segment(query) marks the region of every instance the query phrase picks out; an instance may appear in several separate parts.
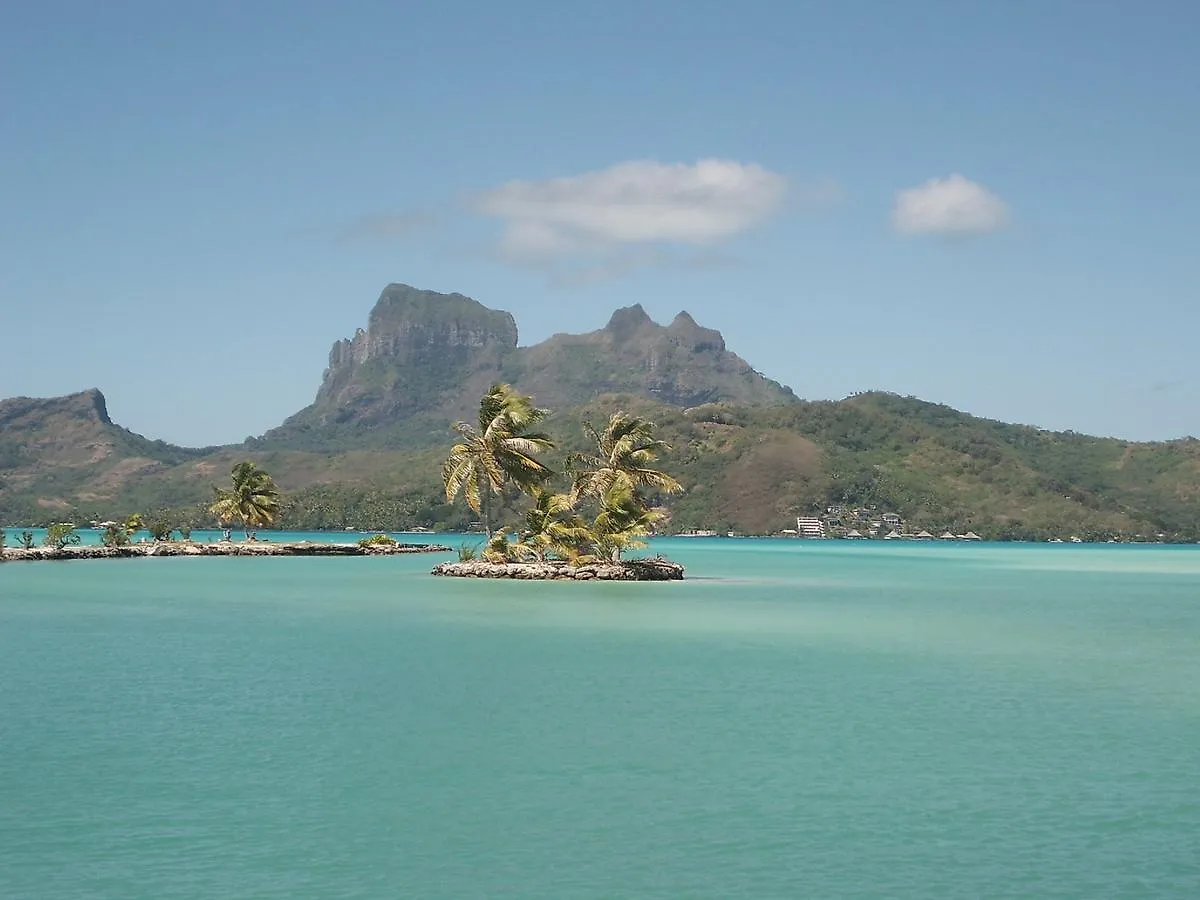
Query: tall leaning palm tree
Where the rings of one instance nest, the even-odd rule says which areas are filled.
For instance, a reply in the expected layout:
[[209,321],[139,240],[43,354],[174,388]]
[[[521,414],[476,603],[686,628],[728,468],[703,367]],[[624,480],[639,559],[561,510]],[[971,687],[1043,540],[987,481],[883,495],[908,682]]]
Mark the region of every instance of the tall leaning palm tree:
[[249,535],[250,529],[272,524],[276,520],[279,510],[279,492],[271,476],[252,462],[244,461],[233,467],[231,474],[232,487],[225,490],[217,489],[217,498],[209,509],[222,523],[240,521],[245,537]]
[[453,426],[461,439],[452,448],[443,466],[443,478],[447,503],[452,502],[461,491],[469,507],[480,516],[487,535],[492,536],[491,505],[493,496],[500,494],[510,482],[526,493],[532,493],[553,473],[534,455],[554,448],[553,441],[545,434],[534,430],[549,413],[534,406],[531,398],[520,394],[507,384],[495,384],[481,400],[477,425],[460,421]]
[[675,494],[683,489],[676,479],[653,467],[659,455],[671,449],[667,442],[653,438],[655,424],[646,420],[620,411],[612,414],[603,429],[599,431],[589,423],[584,423],[584,430],[595,445],[595,453],[572,453],[568,459],[568,468],[574,475],[572,493],[573,497],[590,497],[602,502],[608,496],[618,497],[627,493],[635,497],[645,488]]

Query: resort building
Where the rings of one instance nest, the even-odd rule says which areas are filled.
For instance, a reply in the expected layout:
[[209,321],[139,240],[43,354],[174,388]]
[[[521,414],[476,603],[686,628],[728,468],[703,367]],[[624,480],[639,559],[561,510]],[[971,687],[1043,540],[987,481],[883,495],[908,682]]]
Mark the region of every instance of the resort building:
[[813,539],[822,539],[826,538],[825,524],[820,518],[812,517],[797,517],[797,533],[799,537]]

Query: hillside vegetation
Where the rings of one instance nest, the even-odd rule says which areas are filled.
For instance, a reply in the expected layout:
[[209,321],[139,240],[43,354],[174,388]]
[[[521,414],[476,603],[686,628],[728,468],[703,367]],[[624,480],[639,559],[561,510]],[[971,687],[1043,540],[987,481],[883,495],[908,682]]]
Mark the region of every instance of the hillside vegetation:
[[[663,500],[670,517],[663,530],[711,529],[764,534],[794,526],[794,518],[839,502],[898,512],[915,527],[978,532],[986,537],[1036,539],[1075,533],[1085,538],[1134,537],[1200,541],[1200,440],[1136,443],[1040,430],[980,419],[940,405],[874,392],[835,402],[801,402],[769,408],[717,403],[683,409],[642,397],[614,394],[585,405],[553,411],[545,426],[560,448],[547,462],[560,467],[567,452],[584,449],[581,421],[601,422],[618,407],[656,422],[659,436],[673,446],[661,466],[683,484],[683,493]],[[0,519],[21,524],[64,519],[81,521],[167,507],[197,525],[209,521],[203,509],[234,462],[250,458],[272,473],[285,495],[279,525],[294,528],[466,528],[473,516],[444,502],[439,467],[452,436],[446,431],[441,446],[419,451],[367,449],[332,452],[238,448],[187,450],[139,438],[98,416],[80,415],[94,394],[53,401],[37,416],[12,417],[11,400],[0,404]],[[508,496],[495,513],[501,523],[517,520],[520,501]]]
[[[459,294],[442,294],[395,283],[385,288],[368,317],[367,327],[334,345],[315,401],[271,431],[240,446],[191,450],[149,440],[111,423],[99,390],[48,400],[0,400],[0,519],[18,523],[106,518],[165,508],[195,524],[206,524],[214,487],[238,461],[249,459],[269,470],[285,495],[279,525],[296,528],[465,528],[472,515],[446,504],[438,465],[452,441],[451,424],[476,415],[478,400],[494,382],[507,382],[553,411],[544,424],[560,450],[547,461],[560,468],[569,452],[584,450],[582,422],[601,423],[618,407],[657,424],[657,435],[674,447],[661,464],[685,489],[662,501],[667,515],[660,528],[769,533],[796,526],[795,518],[840,505],[897,513],[916,529],[1031,539],[1059,536],[1200,540],[1200,441],[1133,443],[988,421],[942,406],[884,393],[861,394],[836,402],[804,402],[728,349],[721,334],[682,312],[667,326],[658,325],[637,305],[616,310],[604,328],[583,334],[559,334],[531,347],[520,347],[514,317]],[[502,522],[519,518],[521,501],[515,495],[502,498],[495,512]]]

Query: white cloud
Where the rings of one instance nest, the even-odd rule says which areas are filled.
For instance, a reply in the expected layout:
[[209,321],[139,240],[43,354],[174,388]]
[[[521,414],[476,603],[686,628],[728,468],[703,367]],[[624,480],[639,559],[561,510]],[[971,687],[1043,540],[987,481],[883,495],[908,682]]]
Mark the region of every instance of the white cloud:
[[897,192],[891,219],[896,230],[904,234],[976,234],[994,231],[1006,225],[1010,218],[1008,206],[996,195],[983,186],[956,173],[948,177],[931,179],[922,185]]
[[471,204],[476,213],[505,222],[499,250],[505,257],[524,259],[550,259],[573,255],[607,254],[624,246],[669,243],[700,245],[715,243],[747,230],[778,211],[788,191],[788,179],[757,165],[725,160],[702,160],[694,165],[639,161],[623,163],[600,171],[539,181],[513,181],[474,196]]

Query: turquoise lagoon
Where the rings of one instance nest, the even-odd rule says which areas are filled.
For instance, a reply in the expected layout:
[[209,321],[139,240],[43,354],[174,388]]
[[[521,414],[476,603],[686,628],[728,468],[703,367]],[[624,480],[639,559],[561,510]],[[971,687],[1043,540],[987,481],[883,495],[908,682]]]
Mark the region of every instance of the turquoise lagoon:
[[690,539],[654,545],[689,566],[684,584],[534,584],[433,579],[426,573],[439,556],[332,559],[163,559],[0,565],[0,896],[7,898],[861,898],[1194,898],[1200,896],[1200,547],[900,545]]

